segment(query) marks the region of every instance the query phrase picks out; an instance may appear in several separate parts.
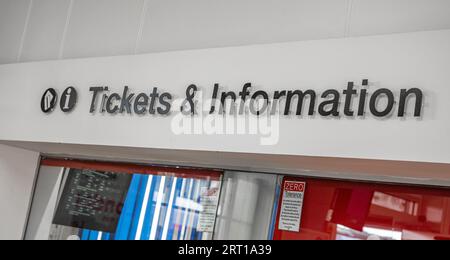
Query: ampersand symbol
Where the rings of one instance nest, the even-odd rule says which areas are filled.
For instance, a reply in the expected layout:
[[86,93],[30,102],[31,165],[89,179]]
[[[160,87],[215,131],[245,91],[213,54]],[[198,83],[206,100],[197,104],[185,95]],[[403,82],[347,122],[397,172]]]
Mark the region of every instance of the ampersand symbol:
[[[191,86],[190,84],[186,90],[186,98],[183,102],[181,106],[181,112],[186,115],[188,114],[192,114],[193,116],[196,112],[195,111],[195,104],[194,100],[195,94],[197,90],[197,86],[193,84]],[[190,107],[190,112],[184,110],[188,102]]]

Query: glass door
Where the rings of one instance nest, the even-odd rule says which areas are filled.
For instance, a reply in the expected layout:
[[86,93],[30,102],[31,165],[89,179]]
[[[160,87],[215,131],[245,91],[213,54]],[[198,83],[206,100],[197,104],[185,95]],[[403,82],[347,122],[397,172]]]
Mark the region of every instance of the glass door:
[[[222,172],[209,170],[157,167],[77,161],[63,161],[48,159],[41,162],[44,168],[39,177],[45,179],[45,168],[61,167],[60,185],[55,198],[56,203],[51,218],[48,238],[60,240],[72,239],[83,240],[205,240],[212,239],[214,230],[221,185]],[[47,198],[35,198],[35,202],[39,205],[38,201],[48,199],[50,205],[52,200]],[[35,223],[31,222],[28,228],[31,232]],[[34,238],[29,234],[30,239]]]

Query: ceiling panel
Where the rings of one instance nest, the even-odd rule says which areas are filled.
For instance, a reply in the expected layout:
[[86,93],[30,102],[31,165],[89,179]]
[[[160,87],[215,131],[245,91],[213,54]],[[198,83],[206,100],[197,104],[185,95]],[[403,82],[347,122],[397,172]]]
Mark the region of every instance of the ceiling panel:
[[[95,0],[73,0],[73,5],[64,46],[63,58],[72,58],[134,54],[136,45],[139,53],[272,43],[277,42],[296,41],[430,30],[450,29],[450,0],[250,0]],[[20,61],[48,60],[58,58],[70,0],[34,0],[27,28]],[[30,0],[0,0],[0,64],[16,62],[19,52]],[[138,35],[143,24],[141,37]]]
[[141,52],[149,52],[188,49],[192,49],[240,45],[303,40],[344,37],[347,9],[347,0],[232,0],[222,1],[200,0],[148,0],[149,2],[142,39],[139,50]]
[[19,52],[22,37],[24,30],[26,19],[28,11],[30,0],[1,0],[0,3],[0,64],[16,62]]
[[57,59],[59,54],[60,47],[67,16],[70,0],[40,0],[38,1],[34,1],[31,12],[26,36],[22,52],[20,61],[29,61],[44,60]]
[[353,0],[351,18],[351,23],[349,29],[349,36],[356,36],[382,34],[405,32],[446,29],[450,28],[450,0]]
[[64,46],[64,58],[92,57],[101,56],[108,56],[130,54],[134,53],[140,20],[140,16],[142,12],[143,0],[75,0],[73,6],[71,17]]

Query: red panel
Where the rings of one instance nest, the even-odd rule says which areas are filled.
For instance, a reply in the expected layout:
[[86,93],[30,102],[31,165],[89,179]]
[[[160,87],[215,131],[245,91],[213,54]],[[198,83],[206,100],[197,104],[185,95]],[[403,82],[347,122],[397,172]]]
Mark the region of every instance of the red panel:
[[200,169],[184,168],[160,167],[141,165],[122,163],[101,162],[93,161],[71,160],[46,158],[41,161],[41,165],[50,166],[71,168],[80,169],[87,169],[101,171],[109,171],[113,172],[134,174],[134,173],[158,175],[166,175],[175,176],[183,178],[198,178],[202,179],[207,178],[214,180],[219,180],[222,173],[221,171]]
[[450,189],[368,183],[312,179],[306,178],[284,177],[282,188],[284,188],[284,182],[288,180],[302,181],[306,183],[300,227],[300,232],[292,232],[279,230],[278,225],[281,203],[282,191],[279,199],[276,225],[273,238],[277,240],[292,239],[328,240],[341,239],[432,239],[440,240],[450,238]]

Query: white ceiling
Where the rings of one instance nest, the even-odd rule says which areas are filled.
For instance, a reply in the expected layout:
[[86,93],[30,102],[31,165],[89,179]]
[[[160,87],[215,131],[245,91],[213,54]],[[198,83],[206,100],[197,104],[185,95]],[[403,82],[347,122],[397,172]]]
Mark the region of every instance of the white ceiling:
[[4,0],[0,0],[0,63],[8,63],[67,58],[106,56],[191,49],[232,46],[345,37],[431,30],[450,29],[450,0],[188,0]]

